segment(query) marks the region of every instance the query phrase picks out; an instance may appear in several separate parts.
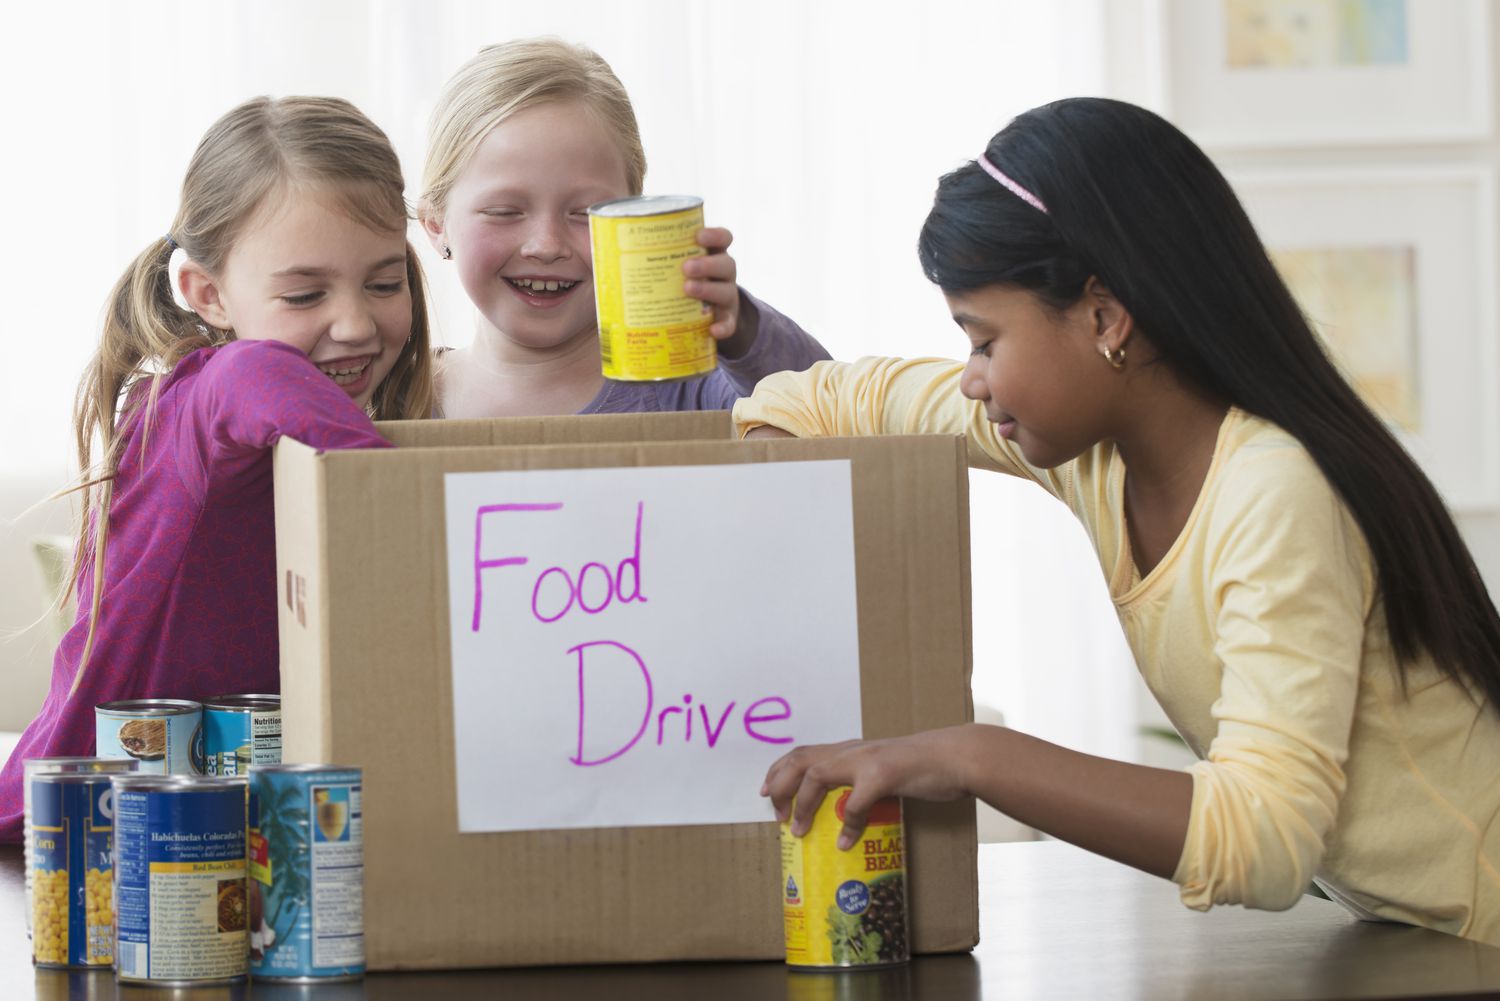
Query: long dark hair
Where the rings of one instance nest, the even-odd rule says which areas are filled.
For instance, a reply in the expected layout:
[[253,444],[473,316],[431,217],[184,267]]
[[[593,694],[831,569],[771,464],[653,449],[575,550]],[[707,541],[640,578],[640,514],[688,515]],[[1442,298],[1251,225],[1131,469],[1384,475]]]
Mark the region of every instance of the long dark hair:
[[1275,268],[1229,184],[1203,152],[1177,128],[1149,111],[1112,99],[1080,98],[1058,101],[1021,114],[988,143],[985,158],[1044,202],[1046,214],[1015,196],[973,162],[943,177],[919,239],[919,254],[925,274],[947,293],[1000,284],[1028,290],[1054,309],[1077,303],[1090,276],[1097,276],[1130,313],[1167,365],[1201,391],[1275,424],[1300,440],[1351,512],[1372,551],[1390,639],[1402,670],[1425,651],[1448,676],[1463,680],[1500,708],[1500,618],[1447,508],[1426,476],[1331,362]]

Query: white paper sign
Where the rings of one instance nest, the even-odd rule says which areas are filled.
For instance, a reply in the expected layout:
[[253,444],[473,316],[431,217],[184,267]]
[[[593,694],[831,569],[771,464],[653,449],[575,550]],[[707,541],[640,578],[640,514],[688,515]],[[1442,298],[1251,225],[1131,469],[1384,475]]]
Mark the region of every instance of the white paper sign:
[[445,481],[459,828],[464,832],[748,822],[772,819],[770,807],[757,793],[769,763],[796,744],[842,740],[862,735],[849,462],[834,461],[446,474]]

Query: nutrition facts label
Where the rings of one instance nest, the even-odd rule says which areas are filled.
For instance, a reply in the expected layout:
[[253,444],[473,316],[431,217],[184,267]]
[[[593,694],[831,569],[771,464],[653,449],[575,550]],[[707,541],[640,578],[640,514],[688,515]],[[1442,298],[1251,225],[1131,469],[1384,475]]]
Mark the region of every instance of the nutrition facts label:
[[282,748],[281,719],[280,709],[274,711],[252,713],[251,718],[252,754],[252,764],[280,764]]
[[312,963],[314,967],[360,966],[364,963],[362,819],[361,786],[313,786],[315,818],[311,865],[312,901]]

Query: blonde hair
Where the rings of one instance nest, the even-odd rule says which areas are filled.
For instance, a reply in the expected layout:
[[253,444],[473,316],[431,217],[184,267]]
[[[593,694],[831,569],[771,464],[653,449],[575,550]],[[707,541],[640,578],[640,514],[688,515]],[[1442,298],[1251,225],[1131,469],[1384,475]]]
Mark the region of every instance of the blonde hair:
[[485,47],[458,70],[445,86],[432,115],[419,211],[426,218],[442,217],[452,188],[486,136],[498,125],[522,110],[548,102],[574,99],[591,109],[614,135],[625,161],[628,194],[637,195],[643,190],[646,161],[633,108],[622,84],[604,59],[588,48],[553,37],[537,37]]
[[[268,198],[278,193],[312,190],[332,196],[351,217],[375,230],[404,231],[408,215],[399,161],[386,135],[353,105],[340,99],[315,97],[257,98],[240,105],[216,121],[199,143],[183,181],[179,208],[167,236],[153,241],[128,267],[109,295],[100,344],[80,383],[75,403],[75,429],[82,499],[78,538],[66,594],[75,594],[91,554],[94,575],[89,631],[74,685],[75,690],[90,656],[100,606],[113,483],[128,438],[120,432],[139,417],[143,435],[149,432],[162,377],[193,350],[234,340],[234,331],[215,329],[174,302],[168,270],[173,241],[210,274],[220,274],[236,240]],[[416,253],[407,245],[407,272],[412,298],[412,330],[390,373],[373,394],[368,410],[375,419],[409,419],[430,417],[433,394],[424,283]],[[98,465],[93,447],[99,441]]]

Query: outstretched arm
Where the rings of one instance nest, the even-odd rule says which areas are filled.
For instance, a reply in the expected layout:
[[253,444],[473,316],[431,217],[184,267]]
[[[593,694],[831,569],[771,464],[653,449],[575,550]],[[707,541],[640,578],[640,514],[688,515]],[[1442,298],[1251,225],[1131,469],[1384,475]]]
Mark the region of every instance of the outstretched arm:
[[854,787],[846,806],[841,848],[853,844],[863,830],[872,804],[890,795],[942,801],[972,794],[1017,820],[1059,838],[1163,878],[1173,877],[1186,839],[1194,782],[1188,773],[1135,765],[1076,752],[1005,727],[966,724],[898,738],[796,748],[771,766],[761,792],[772,799],[779,820],[790,819],[793,834],[804,834],[827,789],[846,784]]

